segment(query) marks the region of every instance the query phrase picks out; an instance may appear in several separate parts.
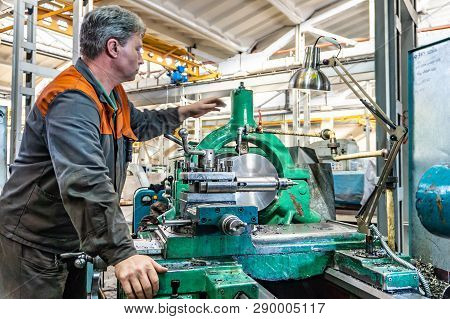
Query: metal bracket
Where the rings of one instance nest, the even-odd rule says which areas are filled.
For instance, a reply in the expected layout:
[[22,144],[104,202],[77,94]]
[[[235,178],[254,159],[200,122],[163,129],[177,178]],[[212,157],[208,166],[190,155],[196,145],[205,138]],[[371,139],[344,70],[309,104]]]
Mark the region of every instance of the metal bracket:
[[417,26],[419,22],[419,16],[417,12],[414,7],[410,1],[411,0],[403,0],[404,3],[412,19]]

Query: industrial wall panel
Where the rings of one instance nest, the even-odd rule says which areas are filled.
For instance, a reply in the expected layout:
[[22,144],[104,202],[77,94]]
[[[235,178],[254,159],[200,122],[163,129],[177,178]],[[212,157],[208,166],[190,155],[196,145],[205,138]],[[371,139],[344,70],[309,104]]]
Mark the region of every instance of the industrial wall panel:
[[[450,37],[439,42],[409,51],[409,75],[410,107],[409,122],[410,134],[409,138],[410,162],[409,182],[410,224],[410,244],[412,257],[420,257],[432,262],[436,267],[446,271],[450,271],[450,236],[436,236],[425,229],[418,217],[416,206],[416,194],[419,182],[424,173],[434,165],[450,165],[450,140],[448,136],[448,130],[450,115],[450,85],[450,67],[448,57],[450,53]],[[448,186],[450,181],[446,181]]]

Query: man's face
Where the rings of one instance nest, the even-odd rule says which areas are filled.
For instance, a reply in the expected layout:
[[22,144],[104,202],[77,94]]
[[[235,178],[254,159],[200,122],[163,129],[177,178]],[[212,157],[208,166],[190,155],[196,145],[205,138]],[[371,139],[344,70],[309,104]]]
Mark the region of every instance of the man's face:
[[138,72],[140,65],[144,63],[142,56],[142,40],[140,34],[134,34],[127,42],[124,46],[119,46],[118,55],[116,61],[116,69],[113,71],[117,72],[122,81],[120,82],[130,81],[134,80]]

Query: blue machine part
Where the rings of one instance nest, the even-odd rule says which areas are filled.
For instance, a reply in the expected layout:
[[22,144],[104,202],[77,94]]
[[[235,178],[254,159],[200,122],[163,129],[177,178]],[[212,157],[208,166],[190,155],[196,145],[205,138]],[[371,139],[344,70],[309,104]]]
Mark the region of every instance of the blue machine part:
[[172,84],[176,84],[188,82],[188,80],[187,75],[183,74],[185,70],[185,67],[183,66],[177,66],[177,69],[173,71],[169,71],[167,75],[171,78],[171,82]]
[[416,207],[419,219],[424,227],[430,232],[436,235],[448,238],[450,238],[450,170],[448,165],[435,165],[426,171],[420,180],[416,196]]
[[150,206],[158,201],[166,202],[165,198],[163,196],[165,190],[161,190],[157,193],[153,190],[146,187],[143,188],[140,188],[135,191],[133,201],[133,219],[132,232],[134,233],[137,229],[142,218],[150,214]]
[[364,172],[356,171],[333,171],[333,177],[335,193],[335,201],[336,205],[340,206],[359,205],[363,197],[364,191]]

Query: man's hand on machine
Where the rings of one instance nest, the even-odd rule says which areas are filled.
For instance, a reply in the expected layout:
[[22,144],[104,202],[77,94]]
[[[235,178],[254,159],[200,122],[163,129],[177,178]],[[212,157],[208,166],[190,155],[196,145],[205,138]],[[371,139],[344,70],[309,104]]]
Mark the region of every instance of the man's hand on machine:
[[214,97],[202,99],[192,104],[186,106],[182,106],[178,108],[179,120],[183,122],[186,118],[191,117],[197,118],[206,114],[212,111],[220,111],[220,109],[226,105],[221,99]]
[[159,289],[159,284],[158,273],[164,273],[168,270],[156,262],[148,256],[142,255],[134,255],[120,262],[115,265],[115,274],[128,298],[133,299],[137,298],[142,299],[147,298],[151,298],[156,295]]

